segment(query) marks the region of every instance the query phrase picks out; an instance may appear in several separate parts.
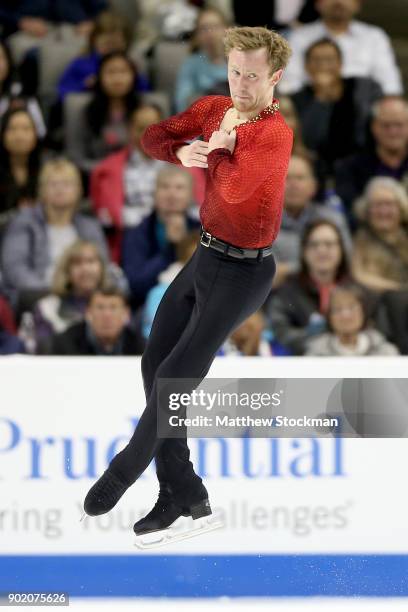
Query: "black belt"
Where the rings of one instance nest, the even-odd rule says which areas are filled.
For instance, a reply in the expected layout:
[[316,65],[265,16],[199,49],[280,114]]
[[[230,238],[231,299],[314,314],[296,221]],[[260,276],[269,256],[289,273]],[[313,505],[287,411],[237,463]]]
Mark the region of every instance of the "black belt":
[[200,234],[200,242],[203,246],[212,248],[225,254],[239,259],[250,258],[258,258],[259,260],[272,254],[272,244],[266,247],[253,249],[249,248],[242,248],[234,246],[215,237],[201,227]]

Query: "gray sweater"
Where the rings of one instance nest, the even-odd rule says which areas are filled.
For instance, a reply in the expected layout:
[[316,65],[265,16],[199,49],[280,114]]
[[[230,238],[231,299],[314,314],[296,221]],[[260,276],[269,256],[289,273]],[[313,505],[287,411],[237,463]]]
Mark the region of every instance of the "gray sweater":
[[397,347],[387,341],[385,337],[377,330],[373,329],[367,329],[359,332],[357,344],[353,349],[341,345],[335,335],[331,333],[325,333],[309,341],[309,345],[305,355],[310,356],[390,356],[399,354]]
[[[2,248],[2,262],[3,278],[5,287],[11,295],[16,290],[45,290],[49,288],[46,278],[46,272],[50,262],[49,245],[47,231],[47,224],[43,206],[39,205],[21,210],[13,219],[4,234]],[[78,238],[94,242],[98,245],[105,260],[109,261],[107,247],[103,233],[97,221],[82,214],[75,213],[72,222],[78,234]]]

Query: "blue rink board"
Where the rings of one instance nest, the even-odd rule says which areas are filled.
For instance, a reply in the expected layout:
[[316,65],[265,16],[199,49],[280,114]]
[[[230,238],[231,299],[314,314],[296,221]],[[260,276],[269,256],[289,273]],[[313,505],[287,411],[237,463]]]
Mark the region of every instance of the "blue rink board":
[[74,597],[120,596],[157,597],[211,597],[228,596],[232,597],[281,596],[408,596],[408,555],[209,555],[146,555],[136,553],[130,556],[118,555],[0,556],[0,592],[50,592],[63,591]]

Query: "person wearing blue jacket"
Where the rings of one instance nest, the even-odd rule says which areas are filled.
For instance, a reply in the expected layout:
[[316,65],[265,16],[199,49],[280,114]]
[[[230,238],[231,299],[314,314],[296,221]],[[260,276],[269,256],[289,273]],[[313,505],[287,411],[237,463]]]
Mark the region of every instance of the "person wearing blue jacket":
[[[97,18],[93,29],[89,37],[89,41],[85,52],[70,63],[63,72],[58,85],[58,96],[61,101],[68,93],[79,93],[91,90],[96,80],[101,58],[109,53],[116,51],[128,52],[132,39],[132,31],[128,24],[121,15],[112,11],[103,11]],[[147,77],[138,72],[135,86],[138,91],[147,91],[151,89]]]
[[200,228],[200,222],[188,213],[192,200],[192,179],[190,174],[185,170],[179,167],[165,166],[158,175],[155,193],[155,206],[153,212],[136,226],[125,230],[122,248],[122,266],[129,283],[132,299],[132,306],[137,307],[144,303],[149,290],[157,284],[159,274],[176,260],[176,245],[186,238],[189,231]]

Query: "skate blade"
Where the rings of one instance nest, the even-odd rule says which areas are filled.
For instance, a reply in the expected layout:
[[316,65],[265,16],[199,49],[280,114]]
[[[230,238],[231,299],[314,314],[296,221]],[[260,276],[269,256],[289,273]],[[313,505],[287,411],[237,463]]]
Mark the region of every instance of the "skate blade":
[[86,513],[84,511],[79,521],[80,522],[86,517]]
[[[142,550],[147,550],[156,548],[188,539],[207,533],[225,526],[225,522],[218,518],[213,518],[211,521],[211,516],[207,516],[200,520],[199,518],[200,524],[196,527],[180,532],[172,528],[166,529],[159,532],[138,536],[137,535],[134,543],[136,547]],[[197,521],[192,521],[190,522],[194,523]]]

